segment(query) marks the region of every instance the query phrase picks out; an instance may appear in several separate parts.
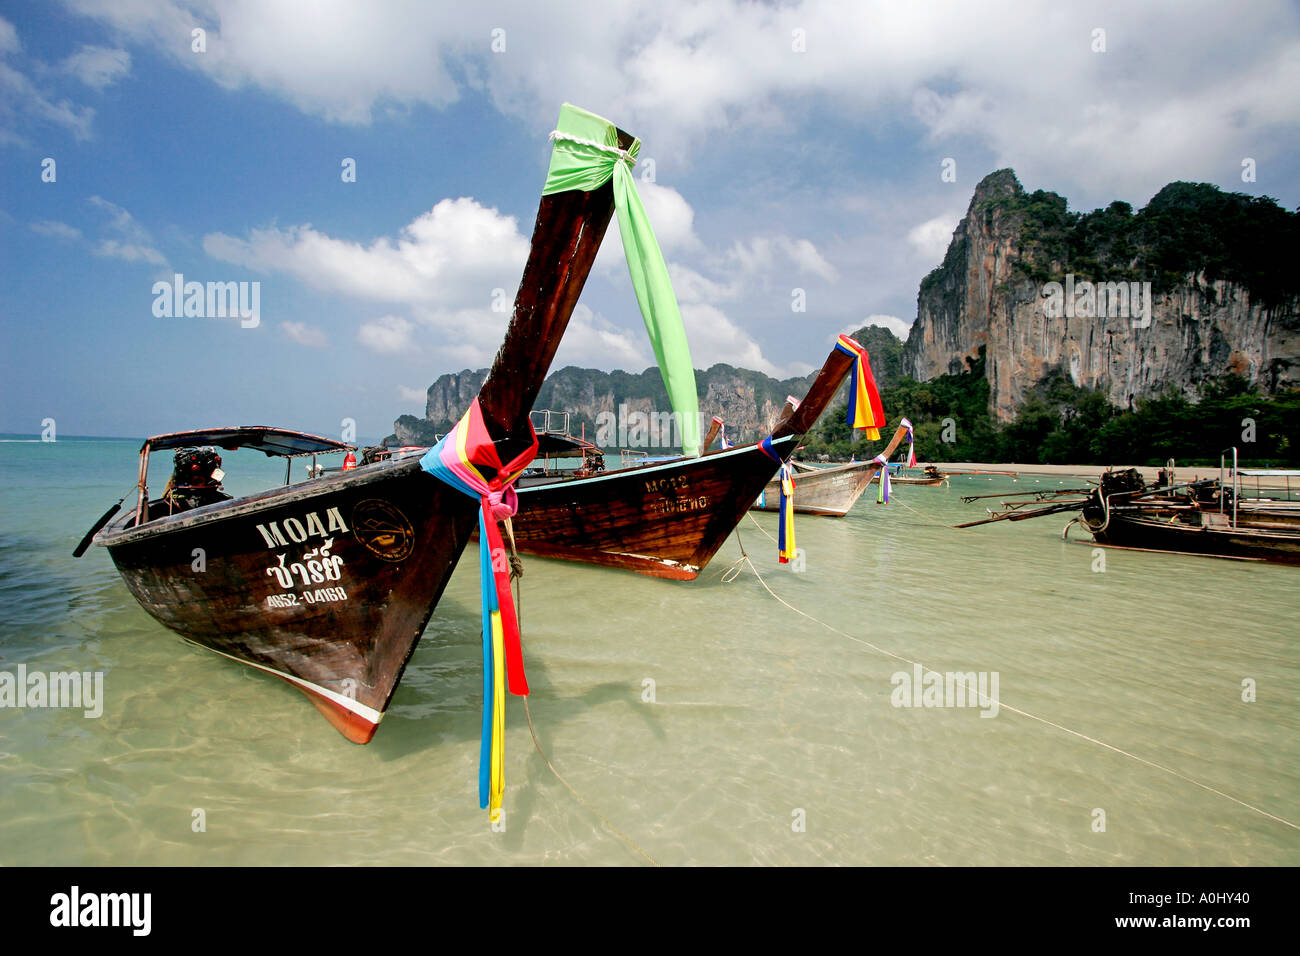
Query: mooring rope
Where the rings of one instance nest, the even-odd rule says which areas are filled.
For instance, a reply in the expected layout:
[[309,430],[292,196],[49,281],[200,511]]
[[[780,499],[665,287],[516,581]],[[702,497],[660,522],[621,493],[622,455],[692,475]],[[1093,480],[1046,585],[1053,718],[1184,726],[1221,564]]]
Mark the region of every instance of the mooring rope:
[[[534,747],[552,774],[569,792],[578,801],[624,842],[653,866],[660,866],[642,847],[616,826],[574,788],[557,770],[540,744],[531,713],[528,696],[523,696],[523,703],[527,722]],[[523,574],[523,563],[516,550],[512,524],[508,518],[505,524],[510,550],[511,575],[514,585],[516,611],[521,637],[521,649],[523,645],[522,606],[521,600],[520,581]]]
[[[996,703],[999,707],[1044,724],[1132,759],[1147,766],[1169,774],[1208,792],[1212,793],[1293,829],[1300,830],[1299,825],[1192,778],[1176,770],[1169,768],[1083,733],[1064,726],[1051,720],[991,698],[970,684],[964,685],[979,696],[984,703]],[[737,535],[742,555],[733,567],[742,567],[747,564],[765,590],[782,605],[797,614],[849,640],[870,648],[888,657],[928,670],[919,662],[881,647],[871,642],[848,633],[792,605],[773,591],[750,559]]]

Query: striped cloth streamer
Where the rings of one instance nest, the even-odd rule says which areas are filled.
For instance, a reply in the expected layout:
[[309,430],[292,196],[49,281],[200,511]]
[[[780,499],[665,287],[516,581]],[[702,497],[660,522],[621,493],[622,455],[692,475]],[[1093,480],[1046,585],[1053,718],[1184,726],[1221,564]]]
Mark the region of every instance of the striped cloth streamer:
[[880,440],[880,429],[885,426],[886,420],[878,390],[869,363],[868,352],[847,335],[840,335],[835,349],[854,357],[854,367],[850,375],[850,385],[847,414],[847,423],[854,429],[864,429],[867,439]]
[[[787,563],[795,552],[793,467],[775,452],[772,441],[773,437],[769,436],[759,443],[760,450],[774,461],[779,462],[778,478],[780,485],[778,539],[778,563]],[[760,507],[765,506],[765,488],[760,499],[763,503]]]
[[509,566],[498,523],[517,512],[517,498],[513,483],[535,456],[539,444],[530,424],[531,445],[508,463],[502,464],[485,424],[478,397],[452,430],[421,458],[421,468],[460,492],[479,500],[480,578],[483,619],[484,704],[482,721],[479,778],[480,806],[494,813],[501,805],[504,788],[504,703],[507,680],[510,692],[521,697],[528,694],[518,623],[509,583]]
[[786,462],[779,468],[780,492],[780,505],[778,532],[778,561],[783,564],[788,562],[795,555],[794,494],[795,489],[793,466]]
[[879,487],[877,503],[882,504],[889,504],[890,487],[889,468],[887,460],[881,455],[876,455],[873,461],[880,464],[880,468],[878,473],[879,479]]
[[906,465],[910,468],[915,468],[917,464],[914,448],[914,431],[912,423],[906,418],[900,419],[900,425],[907,430],[906,436],[908,444],[908,453]]

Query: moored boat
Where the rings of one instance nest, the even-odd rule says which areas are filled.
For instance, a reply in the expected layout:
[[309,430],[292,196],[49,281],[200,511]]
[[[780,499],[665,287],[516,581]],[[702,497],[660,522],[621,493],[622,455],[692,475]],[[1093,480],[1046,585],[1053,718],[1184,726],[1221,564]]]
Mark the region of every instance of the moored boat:
[[[1101,545],[1300,564],[1300,502],[1242,498],[1239,470],[1234,466],[1228,475],[1180,485],[1147,485],[1135,468],[1105,474],[1082,508],[1077,522]],[[1291,472],[1254,471],[1251,476],[1291,477]]]
[[896,484],[924,486],[935,486],[940,485],[947,481],[949,476],[941,471],[934,465],[927,465],[921,474],[906,474],[901,472],[901,467],[899,472],[891,476],[891,483]]
[[[841,517],[849,512],[882,468],[879,462],[871,460],[820,468],[801,462],[793,461],[795,490],[793,507],[796,513],[826,516]],[[751,510],[777,512],[780,508],[780,480],[772,480],[765,485],[759,496],[751,506]]]
[[[485,504],[426,470],[418,457],[396,458],[291,484],[236,499],[220,493],[221,476],[205,464],[204,484],[150,501],[147,483],[150,453],[199,446],[252,449],[285,458],[347,450],[352,446],[299,432],[258,426],[175,433],[149,438],[141,449],[136,506],[103,516],[93,542],[106,548],[134,597],[156,620],[193,643],[286,680],[301,691],[348,740],[364,744],[372,737]],[[528,416],[615,209],[615,192],[607,174],[602,184],[555,183],[556,156],[539,209],[528,256],[506,337],[476,401],[474,426],[498,460],[478,459],[469,462],[498,492],[536,447]],[[566,106],[561,119],[579,114],[580,134],[559,137],[569,143],[589,143],[592,129],[609,136],[603,152],[625,157],[637,147],[633,138],[596,117]],[[578,164],[569,158],[563,171],[571,174]]]
[[[809,431],[857,361],[868,361],[860,345],[843,335],[814,381],[805,399],[795,409],[788,405],[768,440],[709,451],[697,457],[682,456],[637,467],[626,467],[587,477],[521,479],[518,486],[519,509],[512,522],[518,550],[537,555],[621,568],[654,577],[687,580],[697,577],[753,504],[774,473],[793,452],[803,434]],[[892,454],[902,437],[901,428],[884,454]]]
[[981,496],[963,496],[965,502],[987,497],[1016,498],[986,518],[957,526],[968,527],[1007,520],[1016,521],[1077,510],[1078,514],[1063,530],[1065,538],[1076,523],[1090,533],[1097,544],[1110,547],[1300,564],[1300,502],[1261,497],[1251,498],[1242,495],[1241,477],[1270,478],[1288,482],[1300,472],[1276,471],[1242,471],[1237,468],[1236,449],[1231,449],[1232,465],[1221,459],[1220,476],[1178,483],[1171,464],[1150,484],[1137,469],[1108,470],[1090,487]]

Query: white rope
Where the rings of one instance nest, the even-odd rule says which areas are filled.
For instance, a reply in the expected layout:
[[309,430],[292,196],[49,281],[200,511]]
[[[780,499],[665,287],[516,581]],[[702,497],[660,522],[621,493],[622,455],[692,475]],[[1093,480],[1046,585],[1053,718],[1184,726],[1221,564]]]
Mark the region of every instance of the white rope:
[[557,129],[552,131],[549,135],[549,139],[553,143],[558,140],[566,141],[584,145],[615,156],[624,160],[631,166],[635,166],[637,160],[626,150],[592,140],[565,133]]
[[[977,688],[967,684],[986,704],[996,703],[999,707],[1044,724],[1132,759],[1152,768],[1165,772],[1206,791],[1225,798],[1241,806],[1293,829],[1300,830],[1300,826],[1174,770],[1052,721],[988,697]],[[771,596],[790,610],[845,638],[870,648],[888,657],[928,670],[918,662],[878,646],[841,630],[791,605],[772,590],[744,551],[742,546],[742,557],[737,564],[748,564],[760,583]]]

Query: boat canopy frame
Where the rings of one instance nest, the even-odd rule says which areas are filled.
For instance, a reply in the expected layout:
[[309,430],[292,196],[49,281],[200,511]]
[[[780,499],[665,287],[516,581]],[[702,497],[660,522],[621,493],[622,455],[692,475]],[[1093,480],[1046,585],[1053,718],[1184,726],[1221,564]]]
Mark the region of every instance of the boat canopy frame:
[[286,459],[285,485],[289,484],[292,459],[311,456],[314,464],[317,455],[355,451],[357,445],[309,433],[267,426],[239,426],[189,430],[148,437],[141,446],[138,476],[138,491],[135,526],[142,524],[148,504],[147,480],[150,453],[186,447],[215,446],[227,451],[244,450],[258,451],[269,457],[282,457]]

